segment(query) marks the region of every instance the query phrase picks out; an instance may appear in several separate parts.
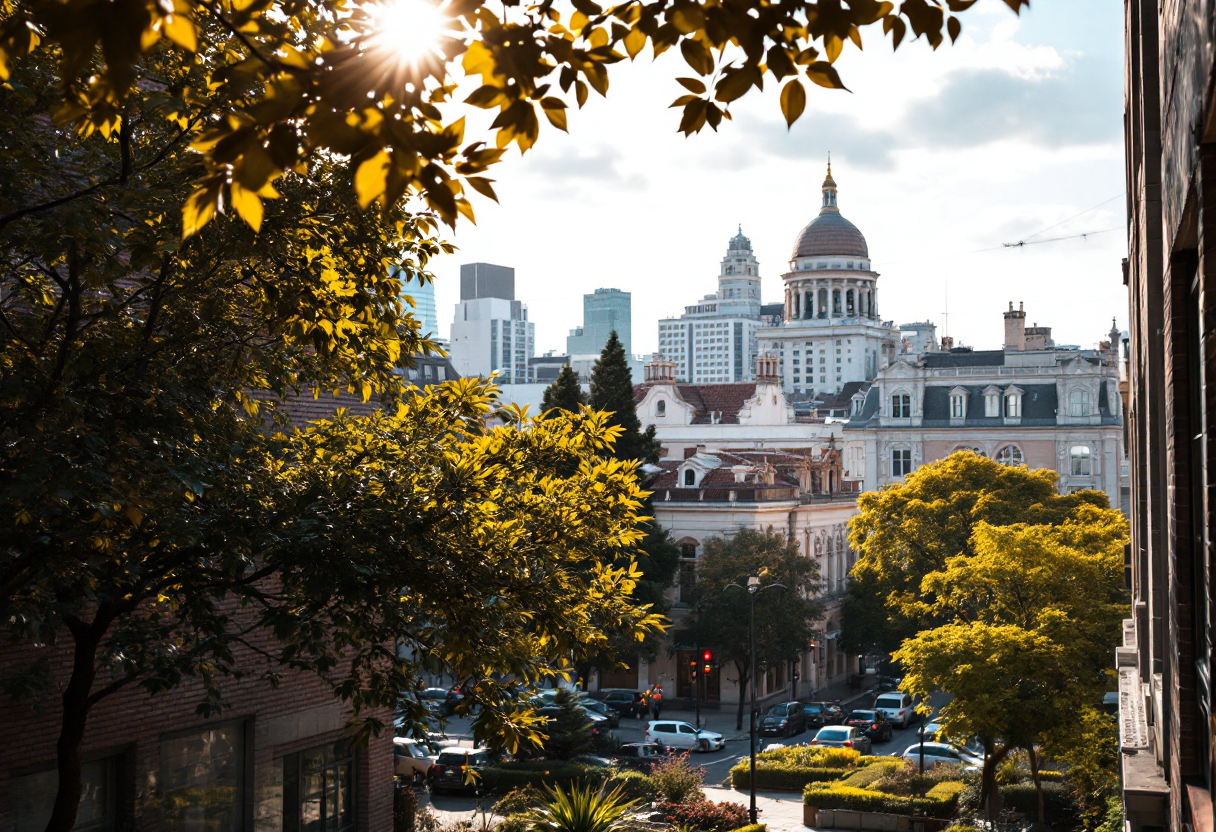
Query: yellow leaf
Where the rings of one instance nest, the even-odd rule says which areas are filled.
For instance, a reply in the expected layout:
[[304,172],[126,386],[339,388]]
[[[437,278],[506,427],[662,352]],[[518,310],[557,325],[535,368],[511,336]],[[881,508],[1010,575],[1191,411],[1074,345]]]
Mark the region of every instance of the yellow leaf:
[[163,27],[164,33],[172,42],[193,53],[197,51],[197,40],[195,28],[192,22],[187,16],[179,14],[170,14],[164,20]]
[[203,186],[198,188],[187,198],[182,207],[183,239],[187,239],[203,228],[214,215],[219,189],[211,186]]
[[364,161],[358,166],[355,177],[355,185],[357,197],[361,207],[366,207],[373,201],[382,195],[386,188],[387,175],[390,158],[387,150],[381,149],[376,155]]
[[239,183],[234,181],[230,187],[230,199],[233,206],[241,217],[255,232],[259,231],[263,216],[263,208],[261,198],[254,192],[243,188]]
[[624,39],[624,46],[631,60],[635,58],[642,50],[646,44],[647,38],[644,32],[637,28],[633,28]]
[[798,119],[805,109],[806,99],[805,91],[799,79],[793,79],[783,88],[780,97],[780,103],[783,114],[787,122],[787,127],[791,126]]

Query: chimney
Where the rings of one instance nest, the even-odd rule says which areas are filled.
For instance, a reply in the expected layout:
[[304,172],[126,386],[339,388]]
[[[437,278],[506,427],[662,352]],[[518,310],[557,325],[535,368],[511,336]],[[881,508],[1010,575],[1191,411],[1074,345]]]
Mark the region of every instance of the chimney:
[[756,382],[763,383],[775,384],[779,383],[778,366],[778,358],[771,352],[765,352],[757,357],[757,361]]
[[1019,301],[1019,308],[1015,311],[1010,301],[1008,311],[1004,313],[1005,329],[1004,351],[1024,351],[1026,346],[1025,341],[1025,314],[1023,308],[1023,304]]
[[950,336],[942,336],[941,341],[941,350],[944,352],[948,352],[954,347],[954,339]]

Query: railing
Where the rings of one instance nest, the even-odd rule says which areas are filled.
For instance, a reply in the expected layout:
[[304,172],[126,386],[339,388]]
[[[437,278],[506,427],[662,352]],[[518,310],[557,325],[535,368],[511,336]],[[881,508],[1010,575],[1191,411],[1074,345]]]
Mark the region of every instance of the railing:
[[680,488],[664,489],[655,491],[654,502],[770,502],[796,500],[799,496],[797,487],[776,487],[743,487],[735,489],[723,488],[698,489],[694,488]]
[[858,492],[834,492],[830,494],[802,494],[800,497],[800,503],[805,505],[809,504],[843,502],[855,502],[858,496]]

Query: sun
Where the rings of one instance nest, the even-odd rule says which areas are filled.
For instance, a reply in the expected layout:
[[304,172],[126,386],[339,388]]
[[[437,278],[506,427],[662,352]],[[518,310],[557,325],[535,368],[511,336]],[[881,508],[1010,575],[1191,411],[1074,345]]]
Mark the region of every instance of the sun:
[[378,49],[392,52],[406,62],[415,63],[428,57],[440,55],[440,44],[443,38],[451,36],[450,26],[452,22],[443,12],[438,4],[426,0],[389,0],[369,9],[376,31],[371,40]]

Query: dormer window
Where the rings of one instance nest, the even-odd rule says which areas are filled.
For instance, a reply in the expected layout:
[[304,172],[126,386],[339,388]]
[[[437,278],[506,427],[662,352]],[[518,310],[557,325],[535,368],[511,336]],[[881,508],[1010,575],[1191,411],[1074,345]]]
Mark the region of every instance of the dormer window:
[[1022,390],[1012,387],[1006,391],[1004,398],[1005,406],[1005,419],[1020,419],[1022,414]]
[[666,414],[666,404],[665,400],[659,400],[656,404],[656,415],[659,417],[664,417]]
[[891,398],[891,414],[892,418],[903,419],[911,417],[911,412],[910,395],[903,392],[894,394]]
[[696,484],[696,478],[695,471],[690,468],[685,470],[684,475],[684,485],[687,487],[694,487]]
[[956,388],[950,392],[949,400],[951,420],[964,420],[966,417],[967,401],[968,392],[964,389],[960,388]]
[[1073,389],[1069,396],[1069,416],[1076,417],[1082,417],[1090,415],[1090,394],[1088,390],[1084,389]]
[[984,414],[986,418],[999,418],[1001,414],[1001,394],[999,388],[990,386],[984,390],[984,400],[985,410]]

